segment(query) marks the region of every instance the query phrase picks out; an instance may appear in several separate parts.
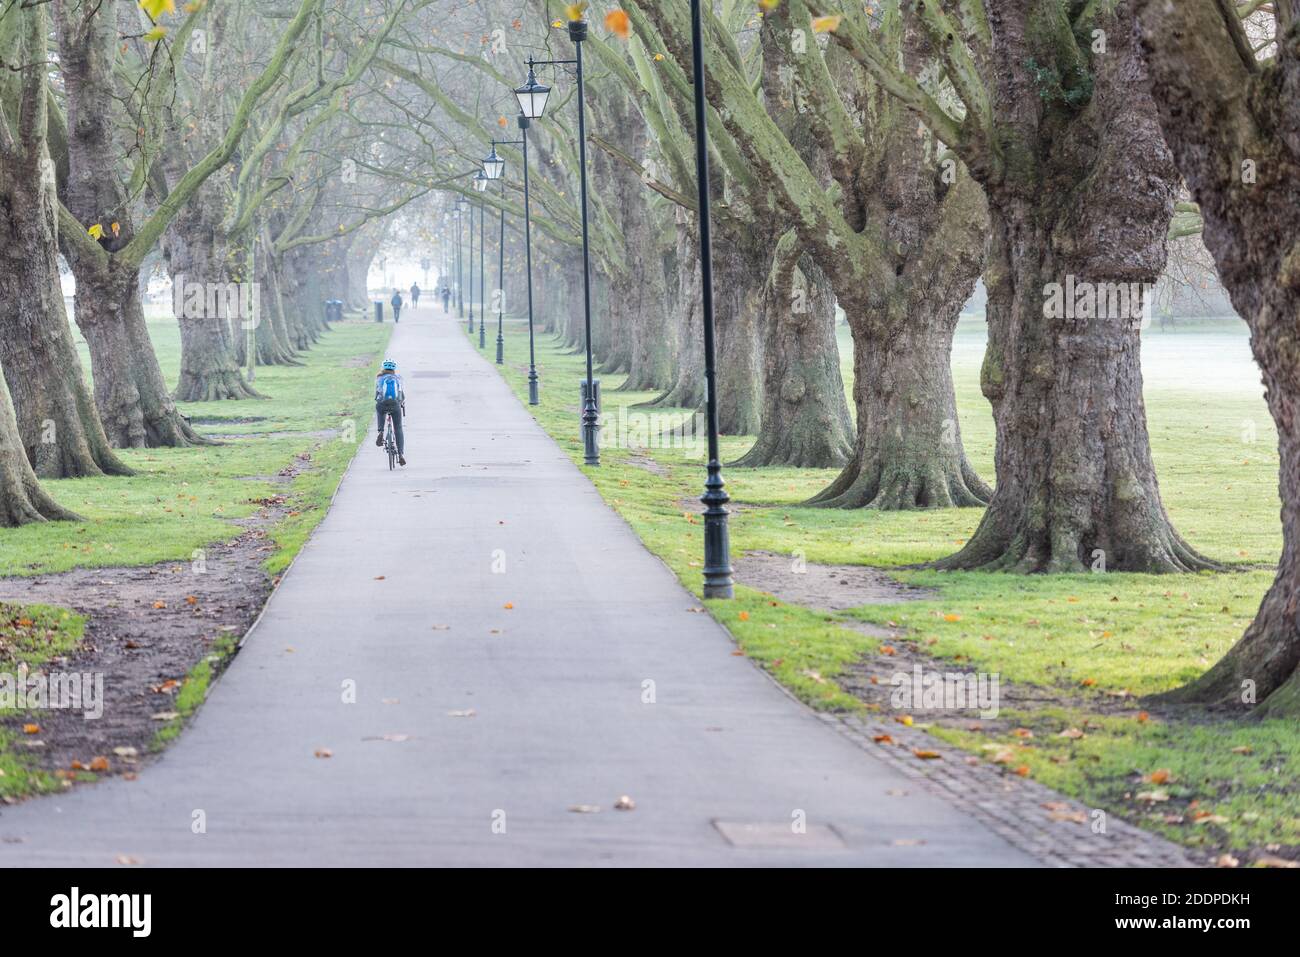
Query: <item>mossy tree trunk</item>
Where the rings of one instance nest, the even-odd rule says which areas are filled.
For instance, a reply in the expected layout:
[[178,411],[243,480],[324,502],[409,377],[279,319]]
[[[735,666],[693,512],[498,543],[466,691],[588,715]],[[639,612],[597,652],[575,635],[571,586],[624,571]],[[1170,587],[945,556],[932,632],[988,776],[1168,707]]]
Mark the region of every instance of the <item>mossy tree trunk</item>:
[[1015,0],[989,16],[994,32],[994,121],[1005,154],[1019,165],[981,172],[989,198],[994,243],[988,275],[989,344],[980,382],[993,407],[997,433],[997,489],[979,528],[960,552],[938,564],[950,569],[1006,569],[1025,572],[1075,572],[1092,568],[1145,572],[1178,572],[1214,567],[1178,536],[1163,507],[1151,454],[1142,393],[1140,336],[1145,298],[1164,268],[1178,176],[1159,126],[1128,3],[1098,14],[1094,22],[1107,38],[1104,51],[1093,52],[1091,72],[1063,73],[1062,85],[1047,89],[1031,64],[1052,62],[1041,31],[1034,32],[1037,0]]
[[0,83],[0,252],[0,357],[17,420],[17,442],[40,477],[53,478],[132,474],[111,449],[78,357],[64,303],[58,267],[58,202],[55,169],[47,147],[47,91],[43,65],[47,58],[45,9],[37,7],[11,10],[0,40],[0,59],[25,65]]
[[778,466],[820,468],[844,465],[852,451],[852,423],[848,410],[835,337],[836,303],[829,281],[808,256],[799,259],[792,234],[777,252],[763,297],[762,310],[764,332],[761,423],[755,445],[733,465],[737,467]]
[[1201,209],[1205,241],[1233,304],[1250,329],[1252,352],[1263,374],[1268,406],[1278,429],[1283,547],[1275,579],[1245,635],[1201,678],[1167,696],[1172,700],[1251,708],[1259,715],[1294,718],[1300,714],[1300,361],[1300,137],[1300,51],[1295,34],[1300,12],[1293,1],[1277,4],[1278,55],[1267,63],[1259,63],[1230,3],[1171,4],[1141,0],[1137,4],[1159,117],[1180,169]]
[[208,185],[170,222],[164,240],[164,253],[174,286],[180,290],[181,315],[177,316],[181,337],[181,371],[175,395],[179,401],[192,402],[261,398],[245,381],[239,364],[236,336],[243,332],[244,319],[238,314],[232,315],[232,297],[222,291],[238,287],[227,264],[228,250],[221,226],[220,204],[212,186]]
[[[67,109],[67,148],[69,173],[62,197],[73,221],[61,229],[60,243],[77,281],[76,320],[89,346],[95,397],[109,440],[118,447],[174,447],[208,443],[189,426],[174,404],[149,337],[141,300],[141,251],[127,248],[136,235],[133,203],[122,182],[113,118],[120,112],[119,91],[115,89],[120,4],[109,3],[91,7],[65,0],[53,4]],[[98,244],[86,237],[85,230],[94,224],[105,230]]]
[[702,334],[702,298],[698,235],[693,215],[679,209],[676,213],[675,267],[669,285],[669,294],[672,298],[670,337],[674,350],[673,359],[674,378],[667,388],[649,407],[699,409],[704,405],[704,372]]

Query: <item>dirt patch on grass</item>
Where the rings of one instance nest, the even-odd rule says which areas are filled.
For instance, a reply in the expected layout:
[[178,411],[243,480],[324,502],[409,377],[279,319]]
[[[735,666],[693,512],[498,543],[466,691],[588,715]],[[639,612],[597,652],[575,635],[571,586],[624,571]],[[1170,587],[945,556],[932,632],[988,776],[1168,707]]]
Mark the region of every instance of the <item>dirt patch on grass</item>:
[[840,611],[871,604],[894,604],[936,597],[933,591],[903,584],[879,569],[856,565],[825,565],[806,562],[795,556],[753,550],[734,560],[735,579],[739,583],[773,595],[782,601],[824,611]]
[[669,469],[648,455],[633,453],[626,458],[627,464],[661,477],[665,477],[671,474]]
[[[922,676],[960,676],[968,682],[976,672],[971,664],[961,659],[940,659],[927,654],[924,649],[898,631],[883,629],[888,643],[880,650],[847,667],[836,679],[844,690],[883,714],[908,713],[930,724],[980,731],[993,735],[1012,731],[1017,725],[1000,716],[981,716],[978,706],[930,711],[913,702],[900,709],[893,706],[892,695],[903,675],[910,686],[918,668]],[[998,711],[1033,712],[1047,708],[1076,708],[1100,716],[1136,716],[1144,707],[1135,696],[1127,693],[1084,695],[1062,689],[1010,682],[998,674],[996,687]],[[849,628],[867,624],[858,622],[840,622]]]
[[[284,498],[276,495],[260,501],[262,508],[253,516],[236,523],[247,529],[235,539],[196,552],[189,562],[170,562],[150,566],[79,569],[60,574],[0,579],[0,600],[18,604],[43,604],[71,609],[87,617],[84,639],[73,653],[48,660],[43,671],[103,675],[102,718],[87,720],[82,710],[48,709],[34,716],[21,714],[0,719],[0,725],[16,734],[19,749],[26,749],[36,765],[51,772],[71,770],[75,761],[88,768],[96,756],[109,759],[108,774],[133,773],[148,757],[156,733],[176,714],[176,697],[189,670],[215,650],[221,637],[241,638],[256,619],[274,584],[261,565],[277,547],[266,531],[286,514]],[[281,475],[303,469],[310,457],[303,455]],[[37,735],[20,733],[28,721],[40,725]]]

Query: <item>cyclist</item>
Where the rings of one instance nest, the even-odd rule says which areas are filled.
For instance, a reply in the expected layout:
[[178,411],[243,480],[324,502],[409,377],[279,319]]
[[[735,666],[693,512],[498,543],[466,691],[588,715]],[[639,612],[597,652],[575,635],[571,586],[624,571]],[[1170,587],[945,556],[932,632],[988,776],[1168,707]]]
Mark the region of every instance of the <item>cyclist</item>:
[[412,308],[418,308],[419,298],[420,300],[421,290],[417,283],[413,282],[410,288],[410,292],[412,304]]
[[397,363],[391,359],[387,359],[383,362],[381,371],[376,378],[375,395],[378,431],[376,445],[382,447],[384,442],[385,416],[392,415],[395,439],[397,446],[399,464],[405,467],[403,421],[405,413],[405,397],[403,383],[401,377],[397,372]]

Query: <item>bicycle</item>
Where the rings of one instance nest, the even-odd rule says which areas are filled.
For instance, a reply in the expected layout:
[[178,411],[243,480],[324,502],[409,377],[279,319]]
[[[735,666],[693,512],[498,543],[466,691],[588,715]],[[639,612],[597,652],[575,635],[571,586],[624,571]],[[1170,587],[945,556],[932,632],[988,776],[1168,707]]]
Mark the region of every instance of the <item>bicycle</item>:
[[384,447],[388,457],[389,470],[395,470],[398,456],[396,444],[392,414],[388,413],[385,418]]

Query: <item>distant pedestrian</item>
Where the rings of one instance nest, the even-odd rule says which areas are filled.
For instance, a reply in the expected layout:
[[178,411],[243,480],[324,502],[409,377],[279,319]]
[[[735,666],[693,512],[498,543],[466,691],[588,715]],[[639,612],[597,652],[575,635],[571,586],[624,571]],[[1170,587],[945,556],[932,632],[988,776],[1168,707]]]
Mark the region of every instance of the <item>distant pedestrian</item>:
[[444,285],[441,291],[441,295],[444,309],[444,314],[448,313],[449,309],[449,304],[451,293],[450,288]]
[[411,299],[412,303],[412,308],[418,308],[418,305],[421,292],[420,288],[417,283],[413,282],[410,288]]
[[394,316],[394,323],[400,322],[400,313],[403,303],[403,299],[399,290],[394,289],[393,295],[390,301]]

